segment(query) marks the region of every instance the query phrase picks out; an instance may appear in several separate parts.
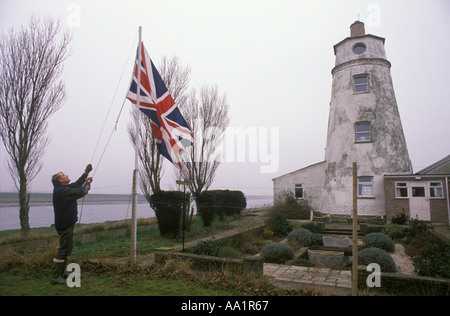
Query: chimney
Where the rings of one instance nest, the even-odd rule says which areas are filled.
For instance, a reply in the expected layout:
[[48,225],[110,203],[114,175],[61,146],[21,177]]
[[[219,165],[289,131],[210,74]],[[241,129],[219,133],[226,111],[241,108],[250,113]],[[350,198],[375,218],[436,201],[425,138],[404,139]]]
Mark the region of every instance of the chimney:
[[350,27],[351,33],[351,37],[360,36],[365,35],[365,30],[364,23],[360,21],[355,21]]

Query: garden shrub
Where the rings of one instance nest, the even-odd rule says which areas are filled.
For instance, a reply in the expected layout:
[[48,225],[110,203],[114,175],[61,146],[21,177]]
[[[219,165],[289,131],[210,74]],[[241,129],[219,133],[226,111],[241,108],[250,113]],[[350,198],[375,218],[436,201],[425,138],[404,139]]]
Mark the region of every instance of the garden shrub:
[[408,233],[408,227],[403,225],[393,224],[388,224],[384,229],[384,233],[389,236],[392,240],[397,240],[399,241],[407,237]]
[[264,260],[264,262],[273,263],[282,263],[288,260],[293,259],[294,255],[294,251],[289,245],[277,242],[273,242],[263,246],[260,253]]
[[292,229],[292,226],[287,219],[286,215],[283,215],[285,214],[278,212],[276,212],[269,216],[265,223],[267,229],[273,232],[274,236],[283,237],[287,236]]
[[281,212],[287,216],[287,218],[294,219],[310,219],[311,207],[308,201],[303,199],[297,199],[292,192],[283,192],[276,200],[274,205],[273,210],[277,212]]
[[401,214],[397,216],[393,216],[391,220],[392,222],[392,224],[402,225],[406,224],[408,220],[408,216],[403,212]]
[[422,237],[426,235],[428,233],[427,224],[423,221],[417,219],[413,219],[412,221],[411,219],[410,225],[408,228],[408,237],[413,238]]
[[[298,229],[294,230],[288,234],[287,238],[290,245],[302,247],[307,247],[316,244],[318,239],[315,234],[308,230],[303,228]],[[322,238],[319,235],[320,239]]]
[[188,253],[197,254],[197,255],[214,256],[219,256],[220,252],[221,245],[219,241],[212,239],[211,240],[201,241],[195,246],[187,250]]
[[383,227],[382,226],[366,224],[361,224],[360,227],[361,227],[360,230],[361,232],[364,236],[369,234],[372,233],[379,233],[383,231]]
[[181,225],[181,220],[183,209],[183,204],[184,196],[183,192],[179,191],[160,191],[152,195],[151,195],[149,200],[151,206],[154,210],[158,222],[158,226],[162,237],[175,238],[179,236]]
[[424,248],[413,258],[413,262],[415,267],[417,271],[420,276],[424,276],[438,278],[450,278],[450,240],[446,244],[442,243],[438,243],[426,242]]
[[264,228],[263,233],[263,237],[266,239],[270,239],[274,236],[274,232],[271,230],[267,228]]
[[394,252],[395,248],[395,246],[393,242],[390,237],[383,233],[370,233],[364,237],[364,242],[365,246],[369,248],[372,247],[381,249],[386,251],[390,253]]
[[396,265],[389,253],[384,250],[377,248],[364,248],[358,252],[358,263],[362,265],[368,265],[372,263],[376,263],[380,265],[381,272],[396,272],[397,270]]
[[302,228],[306,229],[310,231],[314,234],[318,233],[318,234],[322,232],[324,229],[324,227],[322,223],[319,224],[311,222],[303,225],[302,224]]
[[323,243],[322,235],[318,234],[313,234],[314,241],[313,245],[321,245],[322,247]]

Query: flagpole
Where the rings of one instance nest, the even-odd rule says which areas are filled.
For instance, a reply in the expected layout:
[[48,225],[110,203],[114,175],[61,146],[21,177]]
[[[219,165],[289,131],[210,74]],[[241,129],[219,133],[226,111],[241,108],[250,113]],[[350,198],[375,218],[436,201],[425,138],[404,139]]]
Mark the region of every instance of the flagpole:
[[132,207],[132,218],[131,235],[132,239],[130,259],[130,264],[132,268],[136,263],[137,225],[136,213],[137,197],[137,187],[138,165],[138,160],[140,140],[139,134],[140,130],[140,111],[139,113],[140,105],[140,96],[141,68],[141,60],[142,56],[141,52],[142,32],[142,28],[143,27],[139,26],[139,33],[138,52],[137,56],[138,60],[137,71],[137,82],[136,103],[137,109],[135,117],[135,167],[133,173],[133,180]]

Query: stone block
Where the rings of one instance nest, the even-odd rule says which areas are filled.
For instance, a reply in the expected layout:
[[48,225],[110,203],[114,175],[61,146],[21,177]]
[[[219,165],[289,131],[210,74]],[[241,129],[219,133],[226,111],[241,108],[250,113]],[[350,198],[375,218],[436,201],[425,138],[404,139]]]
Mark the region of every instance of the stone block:
[[344,252],[327,251],[315,250],[308,250],[308,257],[311,263],[315,265],[322,266],[338,266],[343,265],[345,261]]
[[350,246],[351,242],[350,238],[349,238],[345,236],[328,236],[324,235],[326,236],[322,236],[323,244],[325,247],[342,248],[346,248]]

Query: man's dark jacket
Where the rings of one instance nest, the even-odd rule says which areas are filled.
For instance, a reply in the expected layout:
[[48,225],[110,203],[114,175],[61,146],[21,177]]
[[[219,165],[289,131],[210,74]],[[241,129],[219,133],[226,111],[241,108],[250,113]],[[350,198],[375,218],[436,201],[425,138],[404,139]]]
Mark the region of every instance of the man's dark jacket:
[[54,187],[53,194],[53,201],[55,220],[55,227],[57,231],[63,231],[78,221],[77,199],[81,198],[87,194],[90,189],[90,183],[85,181],[89,173],[84,173],[76,182],[65,185],[58,185]]

